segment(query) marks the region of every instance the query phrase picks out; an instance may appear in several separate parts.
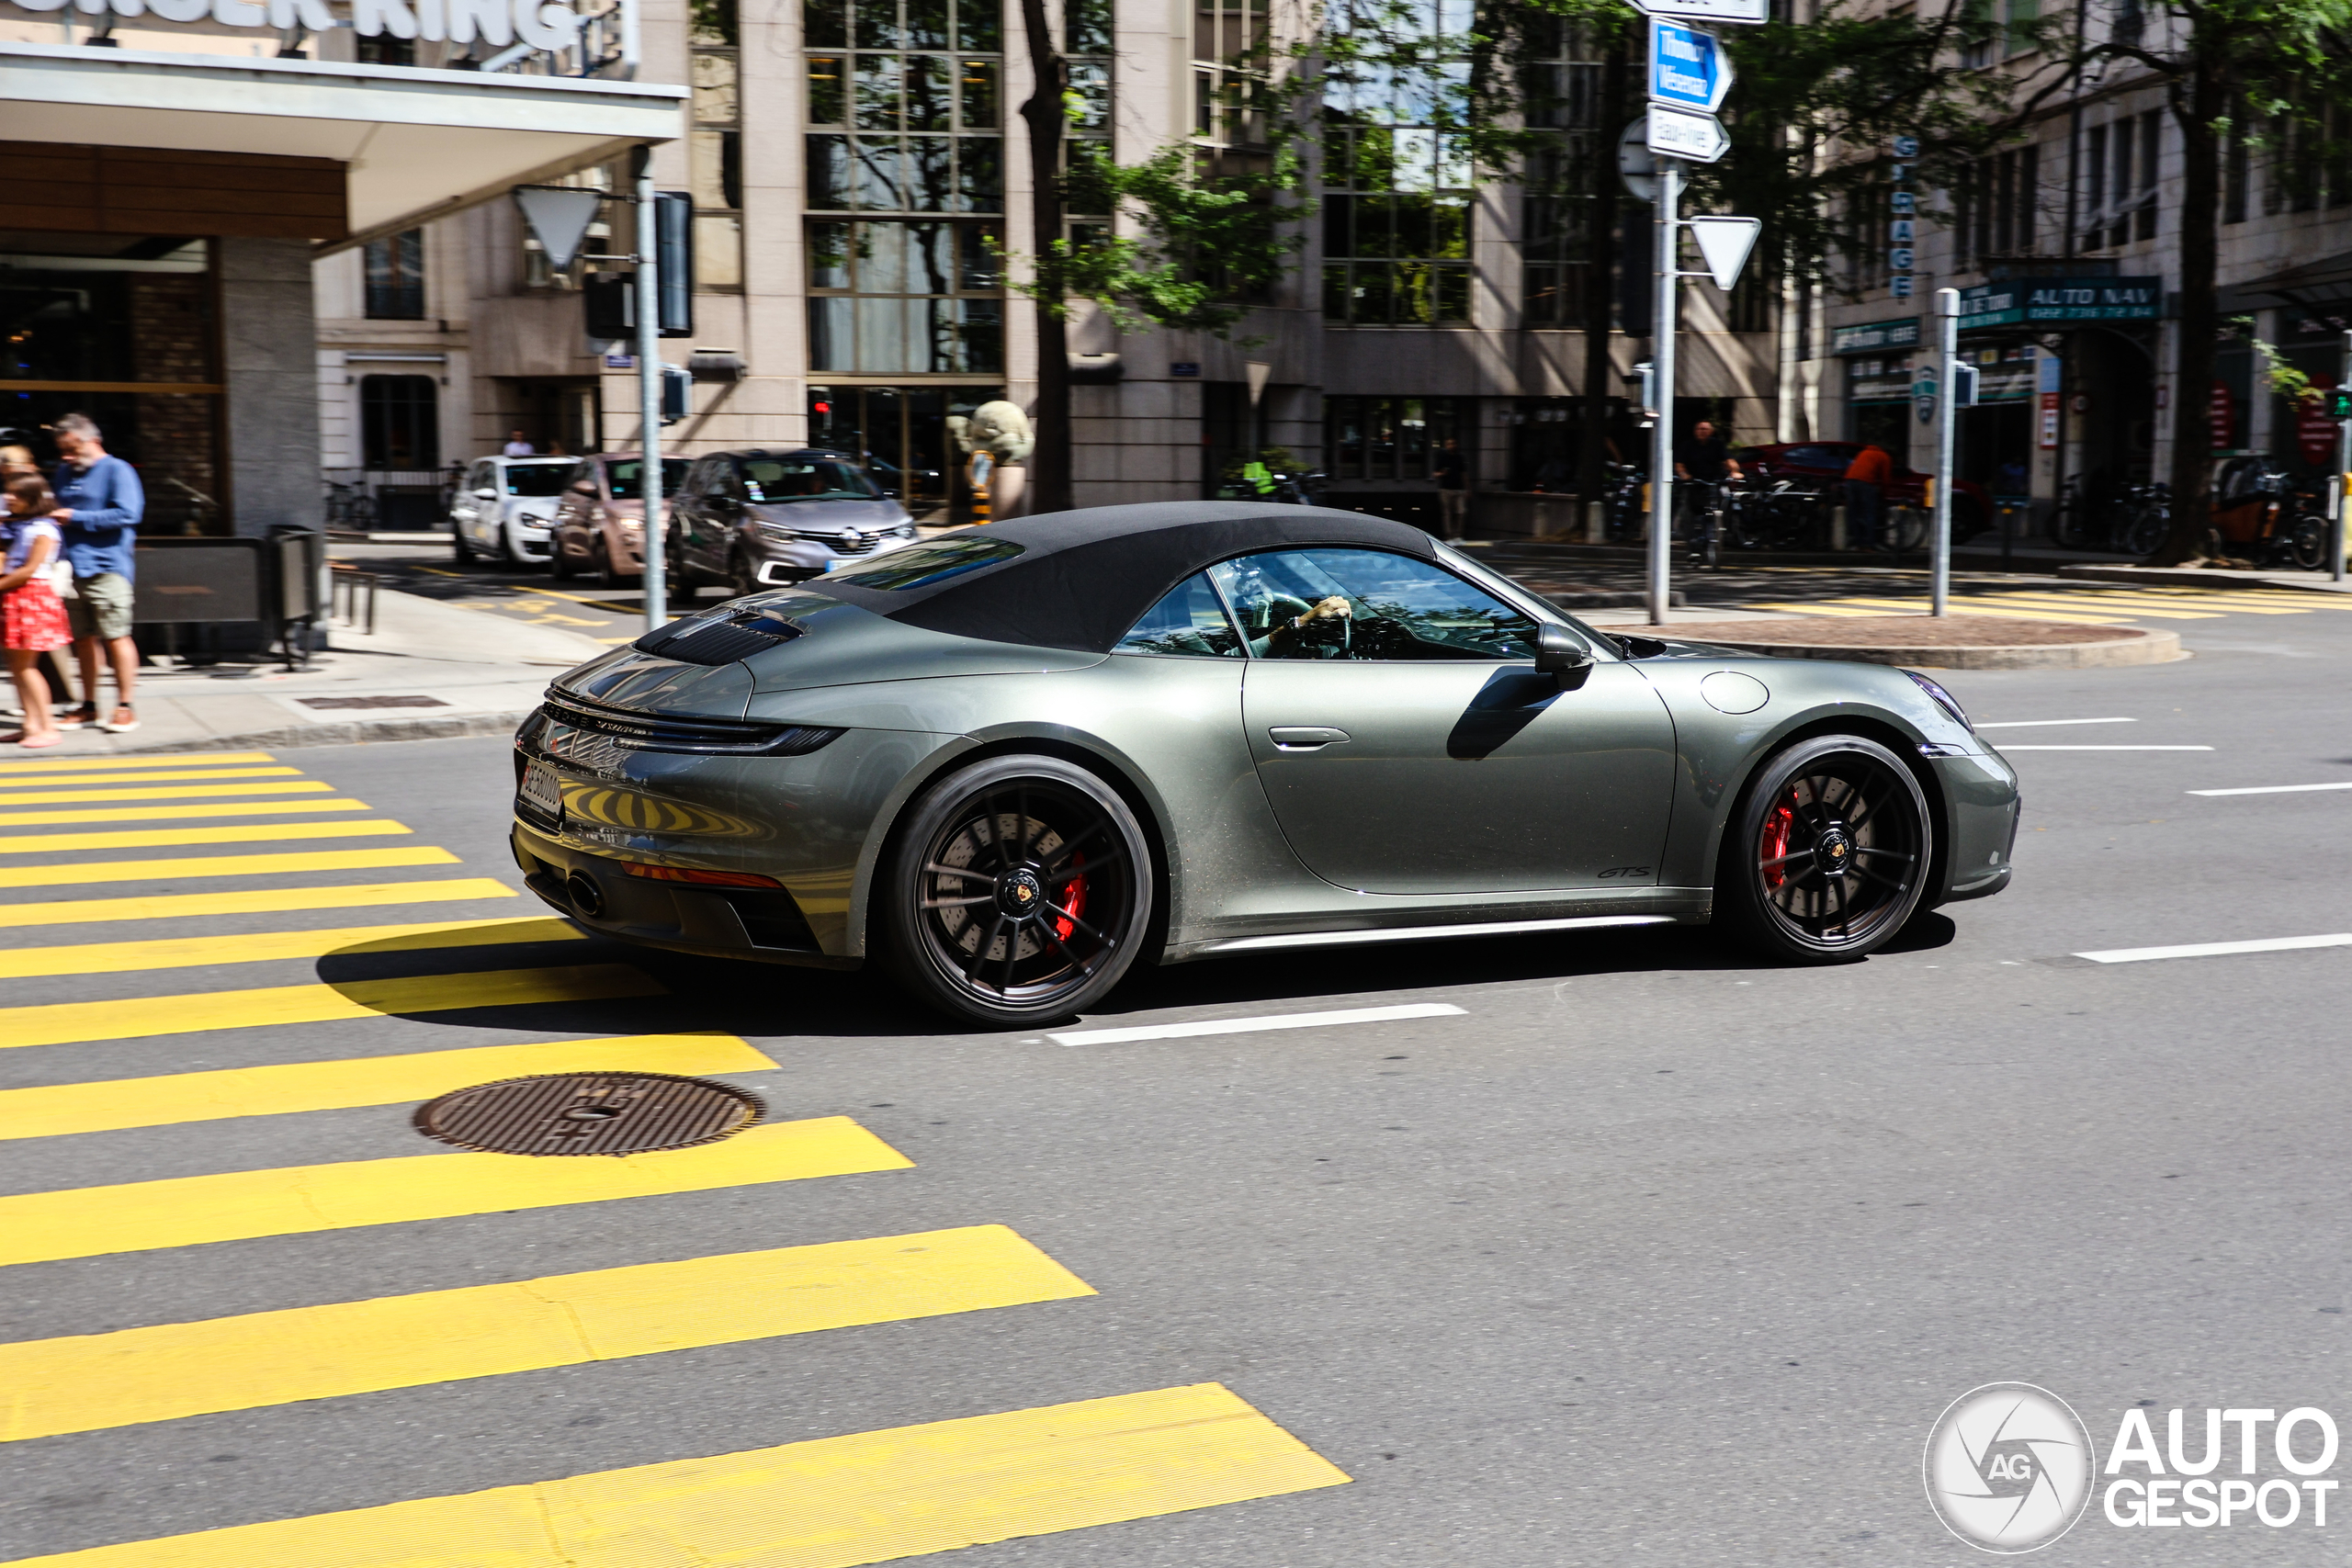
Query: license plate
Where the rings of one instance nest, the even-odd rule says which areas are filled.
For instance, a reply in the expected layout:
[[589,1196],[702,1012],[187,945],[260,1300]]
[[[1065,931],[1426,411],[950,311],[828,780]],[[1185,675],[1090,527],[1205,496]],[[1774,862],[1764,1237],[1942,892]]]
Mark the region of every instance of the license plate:
[[544,764],[534,761],[527,764],[520,787],[520,795],[524,801],[550,818],[560,819],[562,813],[562,799],[558,776]]

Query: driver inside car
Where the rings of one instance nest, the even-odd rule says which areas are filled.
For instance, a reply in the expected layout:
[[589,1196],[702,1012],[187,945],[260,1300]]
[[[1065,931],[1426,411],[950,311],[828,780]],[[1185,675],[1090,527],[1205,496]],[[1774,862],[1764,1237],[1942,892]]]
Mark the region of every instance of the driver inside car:
[[1348,598],[1332,594],[1294,615],[1276,619],[1265,637],[1251,638],[1252,652],[1258,657],[1273,659],[1344,657],[1345,648],[1317,637],[1317,623],[1347,622],[1354,614]]

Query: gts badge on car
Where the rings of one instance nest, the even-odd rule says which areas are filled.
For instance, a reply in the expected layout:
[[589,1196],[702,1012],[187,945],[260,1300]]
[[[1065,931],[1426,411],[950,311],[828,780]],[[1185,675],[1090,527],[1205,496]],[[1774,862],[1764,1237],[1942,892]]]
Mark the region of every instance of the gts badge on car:
[[1603,880],[1646,877],[1651,874],[1651,868],[1645,866],[1623,866],[1599,871],[1597,877]]

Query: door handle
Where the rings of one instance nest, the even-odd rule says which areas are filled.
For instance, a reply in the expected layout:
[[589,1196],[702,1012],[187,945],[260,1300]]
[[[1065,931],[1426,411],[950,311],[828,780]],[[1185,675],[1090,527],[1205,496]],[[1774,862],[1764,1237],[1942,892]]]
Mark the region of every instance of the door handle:
[[1347,743],[1351,738],[1345,730],[1326,727],[1275,727],[1269,730],[1270,738],[1279,750],[1304,751],[1317,750],[1328,745]]

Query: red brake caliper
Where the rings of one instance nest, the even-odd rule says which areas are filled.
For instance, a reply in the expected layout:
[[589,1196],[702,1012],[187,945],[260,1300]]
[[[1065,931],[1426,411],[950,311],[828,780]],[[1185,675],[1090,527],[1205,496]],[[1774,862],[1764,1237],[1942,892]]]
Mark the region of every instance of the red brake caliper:
[[1784,804],[1776,807],[1768,818],[1762,833],[1760,860],[1764,863],[1762,873],[1767,887],[1775,889],[1782,886],[1786,879],[1785,863],[1772,864],[1790,853],[1790,842],[1793,827],[1793,810],[1790,805]]
[[[1080,874],[1066,885],[1063,897],[1058,902],[1070,917],[1082,917],[1086,901],[1087,879]],[[1070,919],[1057,919],[1056,933],[1060,940],[1067,942],[1076,929]],[[1081,869],[1084,864],[1083,855],[1074,857],[1073,865]]]

